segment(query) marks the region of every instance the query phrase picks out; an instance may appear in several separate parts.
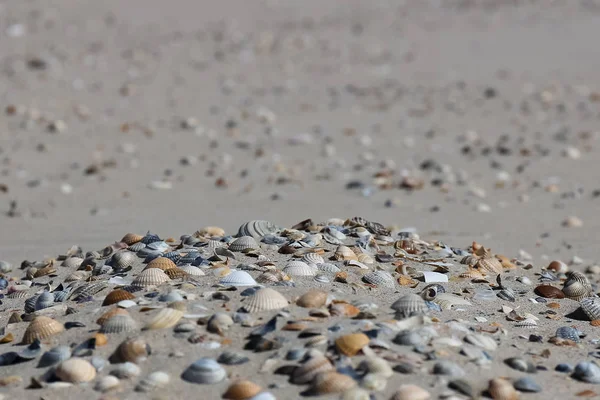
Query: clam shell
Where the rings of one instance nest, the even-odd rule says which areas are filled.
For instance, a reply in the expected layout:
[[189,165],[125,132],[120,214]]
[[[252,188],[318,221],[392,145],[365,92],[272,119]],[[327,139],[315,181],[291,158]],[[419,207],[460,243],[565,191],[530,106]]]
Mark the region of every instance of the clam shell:
[[87,360],[80,358],[71,358],[60,363],[55,370],[55,376],[64,382],[75,383],[89,382],[96,377],[96,369]]
[[502,264],[497,258],[493,257],[486,257],[478,260],[474,267],[474,268],[478,270],[484,274],[490,274],[494,275],[501,274],[503,270]]
[[328,295],[326,292],[314,289],[307,292],[298,298],[296,304],[301,307],[308,308],[317,308],[321,307],[325,305],[327,301]]
[[582,332],[577,329],[574,328],[569,326],[564,326],[558,328],[555,334],[555,336],[562,339],[566,339],[571,340],[575,342],[579,342],[582,335]]
[[111,258],[111,265],[117,270],[122,270],[126,269],[131,266],[132,266],[136,263],[138,259],[135,253],[127,250],[123,250],[115,253]]
[[290,379],[292,383],[297,384],[305,384],[311,382],[317,374],[324,372],[333,370],[334,367],[329,360],[325,356],[321,355],[316,355],[308,359],[301,365],[295,368],[292,373]]
[[579,362],[576,366],[572,376],[574,378],[584,382],[597,384],[600,383],[600,367],[596,364],[592,362]]
[[114,376],[120,379],[131,379],[139,376],[141,372],[141,368],[136,364],[132,362],[128,361],[127,362],[121,363],[114,368],[114,369],[110,371],[110,375]]
[[170,280],[169,276],[165,274],[165,272],[158,268],[149,268],[141,272],[133,281],[131,285],[133,286],[142,287],[157,286],[169,281]]
[[139,392],[149,392],[157,389],[166,387],[170,381],[170,376],[168,373],[160,371],[156,371],[151,373],[143,379],[136,385],[135,390]]
[[357,370],[362,372],[380,375],[385,378],[389,378],[394,374],[393,370],[390,365],[385,359],[377,357],[369,357],[360,362],[357,368]]
[[161,310],[144,326],[143,330],[162,329],[169,328],[175,326],[184,315],[184,311],[168,307]]
[[308,264],[313,264],[317,265],[325,262],[325,261],[322,256],[316,253],[312,252],[310,253],[304,254],[300,260]]
[[370,265],[375,263],[375,259],[370,255],[365,253],[362,253],[357,255],[357,261],[367,265]]
[[207,323],[207,331],[214,333],[221,334],[227,330],[228,330],[230,326],[234,324],[233,320],[227,313],[217,312],[211,316]]
[[225,370],[214,360],[210,358],[201,358],[193,363],[182,373],[181,378],[186,381],[199,384],[213,384],[224,380],[227,374]]
[[102,326],[107,320],[116,315],[129,315],[129,313],[125,310],[121,308],[114,308],[107,311],[100,316],[96,321],[97,324]]
[[110,361],[113,362],[127,362],[138,363],[144,361],[151,353],[151,348],[145,339],[137,337],[125,340],[120,344],[112,355]]
[[77,257],[70,257],[66,259],[61,263],[62,268],[63,267],[69,268],[71,269],[75,269],[79,268],[84,260],[83,258]]
[[315,376],[312,384],[309,390],[312,394],[323,395],[323,394],[342,393],[356,386],[357,382],[349,376],[333,371],[320,372]]
[[401,318],[407,318],[414,315],[419,315],[426,314],[429,309],[426,302],[419,295],[415,294],[408,294],[401,297],[392,304],[391,307]]
[[121,382],[118,377],[113,376],[109,375],[103,377],[98,380],[94,386],[94,390],[104,393],[109,391],[116,390],[121,387]]
[[227,365],[240,365],[249,362],[250,360],[248,357],[241,353],[234,352],[230,351],[225,351],[218,357],[217,361],[222,364]]
[[433,367],[432,373],[436,375],[444,375],[454,377],[460,377],[465,375],[465,371],[459,366],[455,363],[448,360],[442,360],[435,363]]
[[320,264],[316,264],[319,271],[325,272],[326,273],[330,273],[334,274],[335,273],[340,272],[340,268],[333,264],[329,263],[318,263]]
[[114,315],[106,320],[101,326],[99,332],[106,334],[115,334],[125,332],[132,332],[137,330],[137,324],[135,320],[128,314],[120,314]]
[[222,278],[219,282],[221,285],[230,286],[253,286],[258,284],[254,279],[248,272],[239,270],[234,270],[228,275]]
[[460,296],[455,295],[450,293],[439,293],[433,300],[434,303],[439,305],[442,310],[450,310],[454,306],[470,306],[471,303]]
[[175,268],[177,267],[175,263],[170,258],[164,257],[158,257],[149,262],[145,268],[145,270],[153,268],[157,268],[162,270],[165,271],[169,269]]
[[129,246],[133,245],[132,244],[140,242],[144,237],[144,236],[137,234],[132,233],[129,233],[125,234],[121,240],[121,241]]
[[234,382],[228,387],[226,391],[222,396],[223,399],[234,400],[245,400],[249,399],[258,394],[262,391],[262,388],[258,385],[248,380],[239,380]]
[[358,261],[358,257],[350,247],[343,245],[339,245],[341,246],[338,246],[334,253],[333,258],[334,259],[338,261],[342,261],[353,260]]
[[580,303],[581,308],[591,321],[594,321],[600,319],[600,298],[592,297],[586,297],[581,300]]
[[47,291],[45,291],[37,297],[35,304],[35,310],[41,310],[45,308],[49,307],[53,305],[55,300],[54,294]]
[[489,381],[488,391],[493,400],[518,400],[518,394],[514,387],[512,383],[506,379],[500,378],[496,378]]
[[103,302],[101,306],[106,306],[110,305],[115,304],[123,300],[131,300],[135,299],[135,295],[131,294],[131,293],[121,289],[116,289],[108,293]]
[[535,288],[534,292],[538,295],[545,298],[552,298],[561,299],[565,297],[565,295],[562,290],[556,287],[549,285],[540,285]]
[[586,276],[582,272],[574,271],[567,273],[567,279],[564,283],[563,289],[562,290],[565,296],[576,301],[580,301],[585,298],[593,296],[593,291],[590,283]]
[[335,346],[338,351],[339,352],[347,356],[353,356],[357,354],[363,348],[368,345],[369,341],[369,337],[362,333],[356,333],[345,335],[340,337],[335,340]]
[[228,247],[230,251],[236,252],[240,252],[247,249],[257,249],[259,246],[255,239],[251,236],[241,236],[230,243],[229,247]]
[[55,347],[49,350],[43,354],[37,366],[38,368],[43,367],[47,367],[55,365],[70,358],[71,356],[71,350],[69,346],[64,345]]
[[283,270],[283,272],[290,276],[315,276],[317,269],[310,266],[304,262],[300,261],[292,261],[287,264]]
[[281,229],[274,224],[268,221],[260,220],[254,220],[245,223],[241,225],[236,236],[239,237],[246,236],[250,236],[257,240],[268,234],[274,234],[278,233]]
[[22,340],[22,344],[31,344],[37,339],[41,341],[58,334],[64,331],[65,329],[63,324],[51,318],[43,316],[38,316],[31,322],[25,331]]
[[288,301],[282,294],[271,288],[264,288],[257,291],[254,295],[247,298],[243,305],[243,307],[246,311],[251,313],[284,308],[288,306]]
[[390,399],[391,400],[427,400],[431,399],[430,393],[424,389],[416,385],[410,384],[402,384],[394,393]]
[[365,274],[362,278],[364,282],[372,284],[378,286],[390,288],[395,288],[395,281],[392,275],[388,272],[379,270]]
[[180,270],[191,276],[204,276],[205,272],[200,268],[187,264],[189,265],[184,265],[179,267]]

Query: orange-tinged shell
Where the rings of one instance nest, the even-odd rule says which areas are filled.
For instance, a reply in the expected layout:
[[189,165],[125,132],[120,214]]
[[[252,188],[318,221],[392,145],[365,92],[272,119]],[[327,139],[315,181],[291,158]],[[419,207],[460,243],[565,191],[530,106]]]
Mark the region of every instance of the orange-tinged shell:
[[170,259],[165,257],[157,257],[148,263],[145,269],[156,268],[158,268],[164,271],[168,270],[169,269],[176,268],[176,264]]
[[312,393],[320,395],[323,394],[342,393],[356,386],[357,382],[350,376],[333,371],[328,371],[317,374],[310,389]]
[[600,320],[593,320],[590,322],[590,326],[591,324],[592,326],[596,327],[600,326]]
[[335,345],[337,350],[345,355],[349,356],[353,356],[357,354],[360,350],[368,344],[370,340],[369,340],[368,336],[362,333],[355,333],[342,336],[335,340]]
[[506,269],[516,269],[517,267],[508,257],[501,255],[496,255],[496,257],[500,262],[503,268]]
[[545,298],[553,298],[560,299],[565,298],[565,295],[562,290],[556,287],[549,285],[540,285],[535,288],[534,292],[538,295]]
[[323,306],[326,304],[328,295],[326,292],[319,290],[314,289],[310,290],[300,297],[296,302],[298,306],[306,308],[318,308]]
[[105,334],[101,333],[96,333],[93,337],[93,338],[95,341],[95,346],[97,347],[101,347],[107,344],[108,342],[108,338]]
[[142,287],[157,286],[169,281],[170,281],[169,276],[165,274],[165,272],[158,268],[147,268],[138,275],[133,281],[131,285],[133,286]]
[[63,332],[65,329],[63,324],[51,318],[44,316],[38,316],[31,322],[25,331],[22,341],[23,344],[29,344],[33,343],[37,339],[41,340],[40,341]]
[[255,396],[261,392],[262,388],[258,385],[248,380],[239,380],[231,384],[221,398],[231,400],[246,400],[251,398]]
[[138,242],[141,241],[144,236],[142,235],[132,233],[128,233],[124,235],[124,236],[121,240],[121,241],[129,246]]
[[430,393],[424,389],[416,385],[410,384],[402,384],[392,396],[389,400],[429,400],[431,397]]
[[512,383],[506,379],[500,378],[496,378],[491,380],[490,380],[488,388],[489,393],[494,400],[515,400],[518,398],[518,394]]
[[120,344],[110,358],[111,363],[118,363],[127,362],[138,363],[144,361],[151,353],[151,348],[143,338],[137,337],[135,338],[127,339]]
[[222,228],[215,226],[207,226],[195,232],[193,236],[196,237],[221,237],[225,236],[225,230]]
[[129,315],[129,314],[125,309],[119,308],[118,307],[110,310],[109,310],[101,315],[96,321],[97,325],[103,325],[107,320],[116,315]]
[[169,307],[167,307],[159,311],[148,323],[143,329],[147,330],[158,329],[162,329],[171,327],[175,326],[184,315],[184,311]]
[[103,302],[101,306],[106,306],[110,305],[115,304],[123,300],[130,300],[135,299],[135,295],[127,291],[120,289],[116,289],[108,293]]
[[66,360],[59,364],[55,370],[55,374],[61,381],[73,383],[80,383],[92,381],[96,376],[96,370],[92,364],[84,359],[75,357]]
[[340,261],[353,260],[358,261],[358,257],[350,247],[344,245],[340,245],[336,250],[333,256],[333,259]]
[[341,302],[339,303],[335,303],[330,305],[330,311],[331,315],[336,316],[341,316],[354,317],[360,313],[360,309],[348,303]]
[[480,271],[471,268],[466,271],[460,274],[459,276],[460,278],[475,279],[480,279],[484,278],[484,276]]

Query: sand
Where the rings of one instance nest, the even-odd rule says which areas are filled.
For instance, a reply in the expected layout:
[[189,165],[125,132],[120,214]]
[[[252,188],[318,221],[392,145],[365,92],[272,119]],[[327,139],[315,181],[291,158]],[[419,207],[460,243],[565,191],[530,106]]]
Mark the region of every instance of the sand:
[[[597,137],[600,96],[597,80],[600,56],[594,49],[600,23],[599,4],[594,1],[469,1],[343,2],[325,1],[198,2],[188,1],[73,2],[57,1],[0,4],[0,99],[0,186],[0,258],[14,265],[63,254],[73,245],[96,251],[131,232],[155,231],[163,237],[187,235],[206,225],[218,225],[233,234],[244,220],[265,219],[288,227],[308,217],[316,221],[359,216],[400,228],[415,228],[423,239],[465,248],[477,240],[501,254],[533,264],[534,269],[511,274],[532,278],[556,258],[582,271],[599,261],[596,242],[598,227]],[[570,396],[588,386],[556,378],[556,373],[541,373],[534,378],[549,392]],[[580,350],[552,348],[549,370],[563,357],[584,360],[595,332],[585,321],[576,326],[586,329],[588,346]],[[187,356],[167,364],[174,380],[171,389],[181,397],[195,393],[196,387],[179,386],[176,372],[195,359]],[[507,369],[485,371],[470,365],[469,373],[483,388],[488,377],[507,374]],[[513,331],[514,348],[507,344],[503,351],[523,354],[531,350]],[[414,190],[399,187],[407,176],[424,186]],[[385,310],[394,297],[375,293]],[[501,318],[494,305],[481,305],[483,312]],[[569,216],[579,217],[582,227],[564,226]],[[73,388],[43,397],[76,395]],[[29,364],[20,364],[25,376],[34,375]],[[348,182],[359,182],[363,189],[347,189]],[[227,386],[223,384],[210,393],[213,399]],[[543,327],[546,338],[555,327],[554,323]],[[466,316],[449,312],[441,320]],[[272,391],[281,399],[285,391]]]

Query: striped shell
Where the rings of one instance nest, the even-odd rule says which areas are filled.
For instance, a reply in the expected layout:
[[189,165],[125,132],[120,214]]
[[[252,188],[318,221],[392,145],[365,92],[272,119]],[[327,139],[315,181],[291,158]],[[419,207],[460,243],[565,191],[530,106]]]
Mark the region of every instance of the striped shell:
[[490,256],[491,257],[480,258],[474,266],[474,268],[480,271],[485,274],[492,274],[496,275],[502,273],[503,269],[501,262],[497,258]]
[[31,344],[37,339],[41,341],[48,338],[63,332],[65,329],[63,324],[51,318],[44,316],[38,316],[29,324],[24,333],[21,344]]
[[244,302],[243,307],[246,311],[251,313],[279,309],[284,308],[288,306],[288,301],[282,294],[271,288],[262,288],[256,292],[253,296],[251,296]]
[[178,268],[190,276],[204,276],[205,272],[201,269],[192,265],[188,264],[189,265],[184,265]]
[[250,236],[257,240],[268,234],[276,234],[281,229],[269,221],[259,220],[254,220],[245,223],[241,225],[236,236],[238,237],[245,236]]
[[255,239],[251,236],[241,236],[229,244],[229,250],[236,252],[240,252],[247,249],[255,249],[259,247]]
[[246,363],[250,361],[248,357],[244,354],[230,351],[225,351],[218,357],[217,361],[222,364],[227,365],[240,365]]
[[291,261],[285,265],[285,269],[284,267],[283,272],[290,276],[315,276],[317,269],[310,266],[304,262],[300,261]]
[[324,355],[316,355],[306,360],[303,364],[295,368],[292,373],[290,379],[293,384],[305,384],[311,382],[317,374],[328,371],[334,370],[334,367],[330,361]]
[[450,310],[454,306],[468,306],[472,304],[460,296],[455,295],[450,293],[439,293],[433,300],[434,303],[440,306],[442,310]]
[[586,276],[580,272],[575,271],[567,273],[567,279],[564,283],[563,289],[562,290],[565,296],[576,301],[580,301],[585,298],[593,296],[593,291],[590,283]]
[[248,380],[241,380],[234,382],[228,387],[226,391],[222,396],[223,399],[234,400],[246,400],[251,398],[255,396],[261,392],[262,388],[258,385]]
[[353,260],[358,261],[358,258],[354,252],[350,247],[343,245],[341,245],[337,247],[333,256],[333,259],[340,261]]
[[131,332],[137,330],[137,323],[128,313],[126,314],[115,315],[107,319],[101,326],[99,332],[106,334],[115,334],[125,332]]
[[340,268],[333,264],[329,263],[318,263],[317,266],[318,270],[322,272],[335,274],[334,273],[340,272]]
[[165,272],[158,268],[149,268],[141,272],[133,281],[131,285],[134,286],[142,287],[157,286],[169,281],[170,280],[169,276],[165,274]]
[[375,262],[374,258],[370,255],[365,253],[362,253],[357,255],[357,260],[362,263],[365,264],[370,265],[375,263]]
[[408,294],[403,296],[394,302],[390,307],[402,318],[407,318],[414,315],[420,315],[424,314],[428,312],[428,307],[426,302],[419,295],[415,294]]
[[279,270],[274,270],[276,271],[269,271],[262,274],[257,277],[256,281],[259,283],[275,283],[283,281],[289,281],[290,279],[288,275]]
[[388,272],[379,270],[365,274],[362,278],[362,280],[367,283],[382,287],[393,288],[395,287],[395,281],[392,275]]
[[182,379],[192,383],[203,384],[212,384],[220,382],[225,379],[227,373],[215,360],[208,358],[201,358],[193,363],[182,373],[181,377]]
[[188,275],[185,271],[178,267],[174,268],[171,268],[164,271],[165,274],[172,280],[185,279]]
[[317,374],[314,378],[312,385],[309,390],[312,393],[317,395],[337,393],[342,393],[356,386],[357,382],[349,376],[333,371],[328,371]]
[[131,300],[135,299],[135,295],[131,294],[131,293],[121,289],[116,289],[107,294],[101,306],[105,306],[115,304],[123,300]]
[[120,251],[114,254],[111,259],[111,265],[118,270],[122,270],[127,268],[135,264],[137,260],[136,254],[132,251],[124,250],[125,251]]
[[355,333],[342,336],[335,340],[335,346],[338,351],[339,352],[347,356],[353,356],[357,354],[363,348],[368,345],[369,341],[369,337],[363,333]]
[[130,315],[127,311],[122,308],[113,308],[103,313],[95,322],[99,325],[103,325],[107,320],[116,315]]
[[311,253],[304,254],[301,259],[303,261],[306,263],[311,264],[317,264],[317,265],[325,262],[325,261],[322,256],[316,253],[312,252],[309,252]]
[[127,362],[138,363],[146,360],[151,353],[151,348],[143,338],[132,338],[124,341],[120,344],[110,358],[113,363],[115,362],[120,363]]
[[257,284],[257,283],[254,279],[248,272],[239,270],[234,270],[228,275],[222,278],[219,282],[221,285],[230,286],[253,286]]
[[410,384],[403,384],[395,391],[390,400],[427,400],[431,399],[430,393],[424,389],[416,385]]
[[144,249],[146,246],[146,244],[139,242],[133,244],[128,246],[128,250],[137,253]]
[[580,337],[582,333],[579,330],[569,326],[561,326],[563,327],[559,327],[556,331],[555,336],[562,339],[567,339],[575,342],[579,342],[580,341]]
[[145,270],[153,268],[157,268],[162,270],[165,271],[169,269],[176,268],[176,264],[170,258],[164,257],[158,257],[149,262],[145,268]]
[[159,311],[146,325],[143,329],[148,330],[169,328],[175,326],[183,316],[185,312],[181,310],[172,307],[168,307]]
[[170,376],[168,373],[160,371],[156,371],[151,373],[139,382],[135,387],[135,391],[142,392],[149,392],[157,389],[166,387],[170,381]]
[[489,381],[488,391],[493,400],[517,400],[519,396],[516,390],[513,385],[509,380],[501,378],[496,378]]
[[583,311],[588,317],[591,321],[600,320],[600,298],[592,297],[588,297],[580,300],[580,306]]
[[326,292],[318,290],[309,290],[308,292],[299,297],[296,303],[298,306],[306,308],[317,308],[321,307],[325,305],[327,301],[328,295]]
[[144,236],[138,234],[130,233],[126,233],[120,241],[130,246],[141,241],[144,237]]
[[81,358],[71,358],[62,362],[57,367],[54,374],[62,381],[72,383],[80,383],[92,381],[96,376],[96,368],[86,360]]
[[42,292],[37,298],[35,302],[35,310],[43,310],[41,309],[47,308],[53,305],[55,300],[54,295],[54,294],[47,291]]
[[78,257],[70,257],[66,259],[61,263],[62,268],[63,267],[69,268],[72,269],[78,269],[84,260],[85,259]]
[[108,287],[108,281],[96,281],[91,283],[85,283],[77,287],[70,293],[68,298],[74,300],[79,300],[79,299],[91,297],[100,292]]

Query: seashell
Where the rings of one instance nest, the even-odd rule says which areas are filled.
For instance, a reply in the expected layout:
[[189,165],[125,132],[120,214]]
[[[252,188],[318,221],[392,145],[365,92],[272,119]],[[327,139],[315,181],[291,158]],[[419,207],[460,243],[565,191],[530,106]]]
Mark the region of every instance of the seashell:
[[185,299],[182,295],[179,290],[174,289],[169,291],[167,293],[161,294],[157,299],[161,302],[169,302],[182,301]]
[[347,356],[353,356],[357,354],[364,347],[368,345],[369,341],[369,337],[363,333],[355,333],[342,336],[336,339],[335,342],[336,349],[341,353]]
[[58,346],[49,350],[43,354],[37,366],[38,368],[45,367],[49,367],[57,364],[70,358],[71,356],[71,350],[69,346]]
[[264,288],[257,291],[254,295],[247,298],[243,305],[244,310],[251,313],[279,309],[284,308],[288,306],[288,301],[282,294],[271,288]]
[[320,264],[316,264],[319,271],[320,271],[333,274],[341,271],[340,268],[333,264],[329,263],[318,263]]
[[377,357],[369,357],[360,362],[357,368],[357,370],[362,372],[381,375],[385,378],[389,378],[393,375],[393,371],[390,365],[385,359]]
[[272,393],[268,392],[264,392],[257,394],[257,395],[250,398],[247,400],[276,400],[276,398]]
[[461,367],[454,363],[450,361],[446,360],[441,360],[434,364],[433,368],[432,373],[438,375],[444,375],[454,377],[461,377],[465,375],[464,371]]
[[6,274],[12,271],[13,269],[12,264],[6,261],[2,260],[0,260],[0,273],[5,274]]
[[164,271],[165,273],[171,280],[184,279],[188,276],[184,271],[177,267],[175,268],[168,269]]
[[327,372],[322,372],[315,375],[314,379],[309,391],[312,394],[320,395],[336,393],[342,393],[347,390],[351,389],[357,385],[356,381],[349,376],[333,371],[325,371]]
[[538,324],[537,323],[533,318],[527,318],[523,320],[516,323],[515,325],[516,327],[529,328],[536,328]]
[[186,381],[199,384],[213,384],[224,380],[227,374],[225,370],[214,360],[210,358],[201,358],[193,363],[182,373],[181,378]]
[[357,261],[363,264],[370,265],[374,264],[375,262],[374,258],[370,255],[365,253],[362,253],[357,255]]
[[80,383],[92,381],[96,376],[96,370],[87,360],[80,358],[71,358],[60,363],[55,370],[55,376],[64,382],[75,383]]
[[268,234],[274,234],[278,233],[281,229],[272,223],[268,221],[260,220],[254,220],[245,223],[241,225],[236,236],[238,237],[245,236],[250,236],[257,240]]
[[129,315],[129,313],[125,310],[121,308],[114,308],[108,311],[107,311],[100,316],[95,322],[99,325],[103,325],[107,320],[116,315]]
[[574,371],[572,377],[578,380],[589,383],[593,383],[597,384],[600,383],[600,367],[593,362],[579,362],[576,366]]
[[402,330],[394,337],[393,342],[400,345],[409,346],[418,346],[423,345],[427,343],[430,337],[423,335],[420,331],[414,330]]
[[464,341],[475,346],[482,348],[486,350],[493,351],[497,349],[498,345],[495,339],[489,335],[473,333],[474,334],[469,334],[465,336]]
[[74,272],[67,276],[64,282],[67,283],[75,281],[84,280],[90,277],[91,273],[88,271],[74,271]]
[[170,307],[168,307],[161,310],[144,326],[143,330],[162,329],[169,328],[175,326],[183,316],[185,311]]
[[243,251],[247,249],[256,249],[259,247],[255,239],[251,236],[240,236],[228,245],[229,250],[235,252],[239,252]]
[[214,226],[207,226],[195,232],[193,236],[196,237],[221,237],[225,236],[225,230],[222,228]]
[[177,267],[175,263],[170,259],[166,257],[158,257],[149,262],[145,268],[145,270],[153,268],[157,268],[163,271]]
[[431,399],[430,393],[424,389],[416,385],[410,384],[403,384],[395,391],[390,400],[427,400]]
[[562,339],[566,339],[571,340],[575,342],[579,342],[580,341],[580,337],[583,336],[582,332],[577,329],[573,328],[569,326],[564,326],[558,328],[555,334],[555,336]]
[[304,262],[300,261],[292,261],[287,264],[283,270],[284,273],[290,276],[313,276],[316,274],[317,268],[312,267]]
[[221,285],[230,286],[253,286],[258,284],[254,279],[248,272],[239,270],[234,270],[228,275],[222,278],[219,282]]
[[24,310],[26,313],[30,313],[35,311],[35,306],[39,295],[35,295],[27,299],[24,304]]
[[441,307],[442,310],[450,310],[454,306],[470,306],[471,303],[460,296],[455,295],[450,293],[440,293],[434,298],[433,302]]
[[324,306],[327,302],[328,295],[326,292],[314,289],[307,291],[304,295],[300,296],[296,302],[296,305],[306,308],[318,308]]
[[335,260],[340,261],[344,261],[351,260],[358,261],[358,257],[350,247],[343,245],[339,245],[341,246],[338,246],[334,253],[333,258]]
[[500,274],[504,271],[501,263],[496,257],[490,256],[488,257],[480,258],[473,267],[478,270],[484,274],[490,274],[495,275]]
[[322,274],[316,274],[313,279],[315,282],[324,283],[331,283],[331,279],[328,275]]
[[141,368],[136,364],[132,362],[128,361],[117,365],[116,368],[110,371],[110,375],[114,376],[120,379],[131,379],[139,376],[141,372]]
[[128,246],[132,246],[130,245],[140,242],[143,238],[144,240],[144,236],[137,234],[132,233],[128,233],[123,236],[123,237],[120,242],[127,244]]
[[65,267],[71,269],[78,269],[81,265],[83,263],[84,259],[79,257],[69,257],[64,260],[61,264],[62,267]]
[[45,276],[56,273],[58,271],[57,270],[54,266],[52,261],[50,264],[36,271],[32,277],[37,278]]
[[35,304],[35,310],[41,310],[48,307],[52,306],[54,303],[55,299],[53,294],[47,291],[45,291],[37,297]]
[[181,258],[181,253],[180,255],[179,251],[172,251],[164,253],[163,252],[162,257],[165,258],[166,258],[172,261],[176,264],[178,263]]
[[543,388],[529,377],[524,377],[519,379],[513,382],[513,384],[514,388],[522,392],[527,392],[532,393],[541,392]]
[[234,382],[228,387],[226,391],[222,396],[223,399],[236,400],[245,400],[249,399],[258,394],[262,391],[262,388],[258,385],[248,380],[239,380]]
[[512,357],[505,360],[504,361],[505,364],[514,369],[523,372],[533,373],[536,372],[536,368],[534,364],[530,361],[524,359],[520,357]]
[[250,360],[248,357],[241,353],[234,352],[230,351],[225,351],[218,357],[217,361],[222,364],[227,365],[240,365],[249,362]]
[[305,347],[309,348],[318,347],[323,345],[327,345],[328,337],[324,335],[316,335],[311,337],[305,342]]
[[151,348],[143,338],[132,338],[124,341],[120,344],[112,355],[110,361],[113,362],[127,362],[138,363],[144,361],[151,353]]
[[502,289],[497,293],[497,297],[503,300],[509,301],[511,302],[515,302],[516,298],[515,297],[515,293],[510,289]]
[[142,250],[146,248],[146,244],[139,242],[133,244],[128,246],[128,250],[133,251],[131,252],[137,253],[139,254]]
[[98,380],[94,386],[94,390],[104,393],[114,390],[119,389],[121,385],[121,381],[117,377],[110,375],[102,377]]
[[311,382],[317,374],[329,371],[334,370],[334,367],[326,357],[322,355],[316,355],[309,358],[301,365],[295,368],[292,373],[290,379],[291,383],[296,384],[305,384]]
[[75,288],[69,295],[68,299],[78,300],[82,298],[88,298],[93,296],[108,287],[108,282],[104,281],[95,281],[97,282],[83,284]]
[[187,275],[192,276],[204,276],[205,272],[200,268],[187,264],[189,265],[184,265],[179,267],[179,269],[187,274]]
[[158,268],[150,268],[142,271],[133,281],[131,285],[133,286],[142,287],[157,286],[169,281],[170,280],[169,276],[165,274],[165,272]]
[[583,311],[588,317],[592,321],[600,319],[600,298],[592,297],[585,297],[580,302],[580,306]]
[[141,242],[147,245],[152,243],[161,241],[160,237],[157,235],[148,231],[146,235],[144,235],[140,241]]
[[330,305],[330,311],[331,315],[336,316],[341,316],[354,317],[360,313],[360,309],[348,303],[334,303]]
[[111,264],[117,271],[124,270],[134,265],[138,260],[136,255],[133,251],[124,250],[115,253],[111,258]]
[[166,387],[170,381],[170,376],[168,373],[160,371],[156,371],[151,373],[137,384],[134,391],[143,392],[149,392],[158,389]]
[[230,326],[234,324],[233,320],[227,313],[217,312],[211,316],[207,323],[207,330],[213,333],[222,334],[229,329]]
[[304,254],[300,260],[308,264],[313,264],[317,265],[325,262],[325,261],[322,256],[316,253],[312,252],[310,253]]
[[426,286],[421,291],[420,295],[424,300],[429,301],[433,301],[434,299],[438,294],[445,293],[445,289],[442,285],[434,283]]
[[408,294],[403,296],[394,302],[391,307],[401,319],[407,318],[411,316],[418,315],[422,315],[427,313],[429,309],[425,301],[419,295],[413,294]]
[[489,381],[488,392],[493,400],[518,400],[518,394],[511,382],[509,380],[501,378],[495,378]]
[[565,297],[565,295],[562,290],[556,287],[549,285],[540,285],[535,288],[534,292],[538,295],[545,298],[561,299]]
[[567,272],[567,279],[564,283],[562,290],[565,296],[571,299],[578,301],[588,297],[592,297],[593,293],[593,290],[589,281],[586,276],[582,273],[577,271]]
[[387,378],[381,375],[374,373],[368,373],[362,377],[361,382],[361,386],[370,390],[377,391],[383,391],[387,384]]
[[378,286],[390,288],[395,288],[395,281],[392,275],[386,271],[378,270],[366,274],[361,278],[365,282]]
[[107,319],[101,326],[99,332],[106,334],[115,334],[125,332],[131,332],[137,330],[137,324],[135,320],[128,314],[120,314],[114,315]]
[[22,344],[31,344],[37,339],[40,341],[58,334],[64,331],[65,329],[63,324],[51,318],[44,316],[38,316],[31,322],[25,331],[22,340]]
[[116,289],[108,293],[103,302],[101,306],[106,306],[110,305],[115,304],[123,300],[131,300],[135,299],[135,295],[134,295],[127,291],[120,289]]

